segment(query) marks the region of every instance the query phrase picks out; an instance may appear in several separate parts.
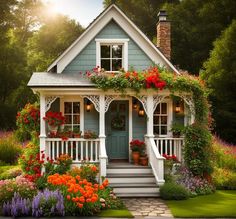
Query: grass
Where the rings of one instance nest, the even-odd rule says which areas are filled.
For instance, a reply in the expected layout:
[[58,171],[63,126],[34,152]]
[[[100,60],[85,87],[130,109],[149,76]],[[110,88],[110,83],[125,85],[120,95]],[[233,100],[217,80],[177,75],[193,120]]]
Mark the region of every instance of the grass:
[[193,218],[200,217],[204,218],[217,217],[236,217],[236,190],[219,190],[214,193],[214,194],[202,196],[200,196],[186,200],[180,201],[167,201],[167,204],[171,211],[175,218],[176,217],[182,217]]
[[110,210],[104,210],[97,216],[102,217],[118,218],[131,218],[135,217],[126,209],[116,210],[108,209]]

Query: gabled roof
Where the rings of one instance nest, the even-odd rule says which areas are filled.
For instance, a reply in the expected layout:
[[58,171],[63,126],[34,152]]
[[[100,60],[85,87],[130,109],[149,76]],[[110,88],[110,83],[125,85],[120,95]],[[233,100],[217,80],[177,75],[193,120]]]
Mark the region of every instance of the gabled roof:
[[65,68],[84,48],[112,19],[129,35],[147,55],[151,60],[164,66],[166,66],[178,74],[179,74],[178,70],[172,64],[163,54],[148,38],[116,5],[112,4],[101,13],[88,27],[72,45],[66,50],[51,64],[47,70],[50,71],[53,67],[57,66],[57,73],[61,73]]

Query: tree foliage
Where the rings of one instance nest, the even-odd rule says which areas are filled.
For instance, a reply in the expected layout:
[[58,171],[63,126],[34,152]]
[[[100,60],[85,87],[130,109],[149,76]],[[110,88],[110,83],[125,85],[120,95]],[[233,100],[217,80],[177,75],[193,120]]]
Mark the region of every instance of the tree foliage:
[[204,64],[204,69],[201,73],[202,78],[206,80],[207,85],[210,90],[210,100],[212,101],[213,109],[213,115],[215,119],[215,131],[224,139],[235,144],[236,142],[235,138],[236,134],[236,118],[235,109],[236,101],[235,97],[236,91],[236,43],[236,20],[234,20],[230,26],[224,31],[220,38],[216,40],[214,44],[214,48],[211,52],[210,57]]

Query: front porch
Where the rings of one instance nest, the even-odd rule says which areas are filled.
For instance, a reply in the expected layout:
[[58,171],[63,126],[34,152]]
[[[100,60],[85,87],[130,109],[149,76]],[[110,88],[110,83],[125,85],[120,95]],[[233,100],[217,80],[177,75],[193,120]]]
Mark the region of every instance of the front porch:
[[[128,161],[131,162],[131,152],[129,148],[129,142],[136,137],[145,140],[147,146],[146,150],[149,160],[149,165],[155,178],[156,183],[160,185],[164,183],[164,159],[163,154],[171,155],[175,155],[180,162],[182,161],[182,149],[184,141],[183,137],[177,138],[173,137],[170,129],[170,125],[174,118],[173,108],[175,104],[172,99],[170,93],[166,90],[157,93],[144,91],[138,95],[129,90],[125,95],[121,93],[105,92],[95,88],[91,89],[82,88],[78,89],[65,89],[61,90],[49,88],[40,92],[40,151],[44,150],[47,158],[55,160],[60,154],[67,153],[73,159],[73,165],[78,165],[84,161],[98,164],[100,169],[100,176],[107,176],[107,166],[110,160],[111,155],[108,148],[110,144],[108,140],[110,135],[106,121],[108,121],[107,115],[110,113],[110,104],[115,101],[127,101],[127,123],[123,133],[127,132],[126,148],[128,155]],[[48,133],[47,126],[43,118],[48,110],[56,110],[54,105],[58,100],[59,104],[58,109],[65,114],[61,104],[73,99],[79,100],[80,109],[79,114],[79,121],[78,125],[83,135],[87,127],[93,127],[90,123],[92,118],[96,123],[98,138],[93,139],[77,138],[70,138],[66,139],[58,138],[49,138]],[[192,103],[191,96],[181,94],[182,101],[182,122],[186,125],[192,122],[194,118],[191,112]],[[166,112],[159,115],[156,110],[159,105],[164,102],[168,102]],[[94,114],[86,111],[88,99],[91,103]],[[144,112],[144,116],[138,115],[141,108]],[[158,125],[162,118],[164,122]],[[138,103],[139,107],[133,106]],[[141,126],[143,130],[139,132]],[[159,130],[159,135],[156,134]]]

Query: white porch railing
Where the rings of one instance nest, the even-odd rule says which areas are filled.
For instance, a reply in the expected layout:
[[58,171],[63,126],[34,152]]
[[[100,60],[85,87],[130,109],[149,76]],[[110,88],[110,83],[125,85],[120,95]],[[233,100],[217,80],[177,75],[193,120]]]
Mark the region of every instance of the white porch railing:
[[164,162],[165,158],[161,156],[158,150],[154,141],[154,138],[150,138],[148,136],[145,140],[147,145],[147,150],[149,158],[149,163],[151,167],[157,183],[159,185],[163,185],[165,181],[164,178]]
[[156,147],[161,155],[165,154],[168,155],[175,155],[177,157],[178,161],[182,161],[182,149],[184,142],[184,138],[154,138],[154,140]]
[[72,162],[75,163],[81,163],[81,162],[86,160],[86,162],[94,163],[98,163],[99,161],[100,141],[100,139],[93,139],[73,138],[69,138],[68,140],[64,141],[60,138],[47,138],[46,141],[46,154],[49,158],[54,160],[60,156],[60,154],[67,154],[72,158]]

